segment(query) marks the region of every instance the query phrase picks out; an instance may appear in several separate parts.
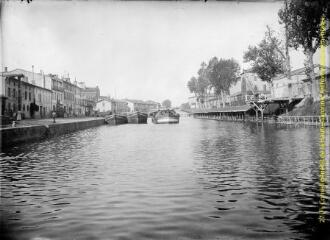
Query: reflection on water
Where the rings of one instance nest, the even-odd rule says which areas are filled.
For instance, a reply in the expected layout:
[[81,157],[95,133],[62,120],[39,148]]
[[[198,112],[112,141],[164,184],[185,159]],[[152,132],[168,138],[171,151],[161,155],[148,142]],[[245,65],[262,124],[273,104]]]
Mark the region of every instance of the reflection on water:
[[[5,150],[1,155],[1,213],[3,226],[18,239],[31,239],[39,237],[54,239],[305,239],[330,233],[326,225],[322,226],[318,223],[319,181],[318,175],[319,171],[319,131],[315,128],[298,128],[236,123],[191,119],[182,119],[181,123],[176,125],[138,125],[106,126],[85,130],[51,139],[38,143],[31,143]],[[325,213],[328,224],[330,216],[328,204]],[[325,198],[329,201],[329,187]]]

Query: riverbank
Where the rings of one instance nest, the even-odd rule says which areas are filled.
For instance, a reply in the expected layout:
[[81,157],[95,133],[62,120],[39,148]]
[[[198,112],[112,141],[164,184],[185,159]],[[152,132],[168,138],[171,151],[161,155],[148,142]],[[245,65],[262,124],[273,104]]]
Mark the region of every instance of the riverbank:
[[[290,116],[284,115],[286,116],[280,116],[276,118],[269,118],[265,117],[263,120],[259,119],[257,119],[254,117],[230,116],[227,116],[211,115],[204,114],[200,115],[194,115],[194,118],[203,119],[207,119],[221,121],[242,122],[261,122],[273,124],[282,124],[300,126],[317,126],[317,127],[321,126],[321,117],[319,116]],[[330,117],[326,114],[324,121],[324,127],[329,127],[330,125]]]
[[57,118],[54,124],[52,119],[31,119],[23,120],[18,122],[15,127],[8,125],[4,126],[0,129],[1,143],[2,147],[4,147],[18,144],[31,141],[35,141],[64,134],[76,131],[93,127],[99,126],[104,124],[104,118],[97,117],[97,118]]
[[[285,115],[292,116],[319,116],[320,114],[320,102],[318,101],[314,101],[313,103],[313,100],[307,98],[307,99],[298,104],[290,111]],[[324,111],[325,109],[325,114],[328,115],[330,114],[330,99],[326,99],[325,102]]]

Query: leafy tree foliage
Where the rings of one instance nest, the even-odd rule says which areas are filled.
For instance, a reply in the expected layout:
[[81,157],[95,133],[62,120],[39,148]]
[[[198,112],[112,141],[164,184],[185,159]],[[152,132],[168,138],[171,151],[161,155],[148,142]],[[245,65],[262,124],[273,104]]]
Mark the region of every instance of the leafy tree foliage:
[[202,62],[201,65],[200,69],[198,71],[198,76],[196,77],[192,77],[189,82],[188,80],[187,87],[189,88],[190,92],[194,93],[197,98],[197,101],[201,104],[205,103],[204,102],[204,98],[210,86],[209,80],[208,79],[207,72],[206,70],[207,66],[205,62]]
[[182,103],[180,107],[181,110],[189,110],[190,108],[190,106],[188,102],[186,103]]
[[170,108],[171,106],[171,101],[168,99],[167,99],[162,102],[162,106],[166,108]]
[[228,92],[231,85],[236,81],[240,68],[238,63],[233,59],[225,59],[214,57],[207,64],[203,61],[200,68],[198,71],[198,77],[193,77],[188,81],[187,86],[189,88],[190,92],[195,93],[198,102],[203,106],[205,97],[210,91],[213,87],[217,96],[221,95],[224,100],[224,94]]
[[[285,0],[284,5],[279,11],[280,24],[286,24],[288,39],[288,45],[298,50],[301,46],[306,56],[305,64],[306,68],[306,73],[312,82],[315,81],[314,67],[313,62],[313,55],[320,46],[321,42],[321,18],[324,17],[328,22],[330,18],[330,2],[327,0]],[[330,32],[328,24],[324,37],[325,41],[323,43],[324,45],[328,45]]]
[[223,105],[225,105],[225,95],[229,93],[229,89],[232,84],[236,82],[239,72],[240,68],[238,63],[233,59],[221,59],[223,58],[218,59],[214,56],[209,62],[207,69],[208,78],[210,82],[211,85],[214,89],[215,94],[218,96],[218,100],[220,100],[220,95],[222,100]]
[[215,57],[213,57],[209,62],[207,69],[208,78],[212,86],[215,90],[215,94],[228,93],[229,89],[232,84],[236,82],[238,74],[239,74],[240,67],[238,63],[233,59],[224,59],[220,58],[219,60]]
[[250,62],[252,66],[252,71],[256,73],[260,78],[260,79],[264,81],[271,82],[271,79],[277,75],[291,70],[286,66],[286,57],[283,52],[283,48],[282,44],[280,40],[274,36],[274,32],[267,26],[267,30],[264,39],[256,46],[249,46],[247,51],[245,52],[243,57],[245,62]]
[[198,85],[197,80],[195,77],[193,77],[188,81],[187,86],[190,92],[193,93],[197,94],[197,83]]

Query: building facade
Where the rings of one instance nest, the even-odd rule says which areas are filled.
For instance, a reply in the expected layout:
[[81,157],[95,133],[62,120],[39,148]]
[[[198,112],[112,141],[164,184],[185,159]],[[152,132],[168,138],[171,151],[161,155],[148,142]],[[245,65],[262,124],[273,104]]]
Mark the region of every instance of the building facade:
[[37,86],[35,86],[34,89],[34,102],[37,106],[38,107],[38,111],[35,112],[34,117],[37,118],[44,118],[51,117],[52,107],[52,91],[48,89]]
[[106,113],[110,114],[112,110],[112,106],[111,99],[103,99],[96,102],[96,105],[94,109],[97,113],[106,114]]
[[79,83],[77,81],[71,82],[69,77],[60,77],[55,74],[50,74],[46,75],[42,73],[39,74],[20,69],[9,71],[5,67],[5,72],[1,73],[2,83],[2,87],[4,89],[4,96],[1,97],[1,112],[6,115],[12,117],[17,115],[18,111],[22,114],[23,118],[42,118],[51,117],[51,113],[55,111],[58,117],[89,116],[93,114],[93,109],[100,92],[98,87],[94,88],[86,88],[83,82]]
[[21,113],[23,118],[30,118],[33,116],[35,109],[35,98],[34,94],[35,94],[34,90],[35,86],[27,82],[25,76],[21,74],[4,74],[2,77],[2,81],[4,81],[5,89],[5,98],[3,103],[2,114],[11,117],[15,117],[18,111],[22,112]]
[[268,82],[263,81],[259,78],[257,74],[250,71],[243,71],[243,72],[237,79],[236,83],[231,86],[229,90],[230,96],[230,101],[229,101],[231,106],[236,106],[245,105],[247,100],[251,100],[249,99],[259,96],[257,97],[270,98],[271,96],[271,84]]
[[42,70],[38,73],[39,72],[34,72],[21,69],[16,69],[9,71],[8,72],[6,67],[4,71],[8,74],[20,74],[24,75],[27,82],[33,85],[48,89],[51,89],[52,81],[49,75],[45,75]]
[[319,88],[320,72],[320,68],[325,68],[326,80],[326,98],[328,98],[330,94],[330,85],[329,81],[330,77],[330,68],[316,64],[314,65],[315,81],[312,83],[307,75],[306,76],[305,68],[300,68],[295,70],[291,72],[291,80],[286,75],[282,74],[273,78],[272,95],[273,99],[284,99],[299,98],[303,98],[308,96],[312,96],[315,100],[319,100]]
[[97,113],[98,114],[102,115],[105,114],[120,113],[124,113],[129,112],[129,109],[127,101],[115,99],[101,99],[103,100],[99,100],[95,105],[94,109]]
[[93,87],[88,87],[84,86],[86,87],[81,88],[81,94],[83,99],[86,99],[94,102],[95,103],[99,100],[100,96],[100,91],[98,87],[99,86]]
[[150,100],[146,101],[138,100],[134,100],[126,99],[127,105],[129,109],[129,112],[133,112],[140,111],[138,112],[148,113],[155,110],[159,109],[161,107],[160,103],[155,102]]

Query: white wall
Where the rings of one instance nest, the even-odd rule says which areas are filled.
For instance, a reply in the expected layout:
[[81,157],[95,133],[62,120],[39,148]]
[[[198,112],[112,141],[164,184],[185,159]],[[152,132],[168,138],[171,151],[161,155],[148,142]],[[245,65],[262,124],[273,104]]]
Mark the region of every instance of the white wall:
[[51,80],[50,76],[34,72],[35,73],[26,70],[20,69],[14,69],[16,70],[8,71],[8,74],[22,74],[26,76],[28,82],[37,86],[49,89],[51,89]]
[[111,102],[104,100],[97,102],[96,105],[95,110],[100,112],[104,112],[111,111]]

